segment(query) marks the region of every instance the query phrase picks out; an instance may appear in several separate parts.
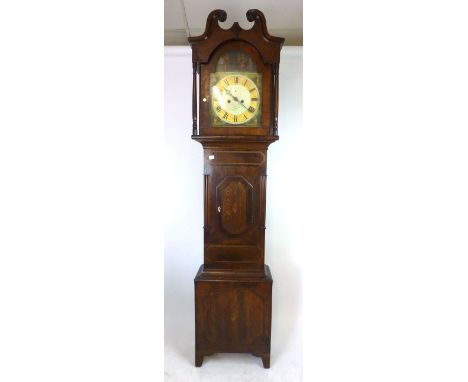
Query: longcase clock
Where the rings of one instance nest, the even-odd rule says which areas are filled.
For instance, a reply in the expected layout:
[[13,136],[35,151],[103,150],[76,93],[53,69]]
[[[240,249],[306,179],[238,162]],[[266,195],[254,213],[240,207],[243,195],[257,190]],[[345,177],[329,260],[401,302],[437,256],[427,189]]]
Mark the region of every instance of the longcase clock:
[[214,10],[208,16],[205,33],[188,39],[192,49],[193,73],[193,113],[192,138],[203,145],[204,157],[204,261],[195,278],[195,366],[201,366],[204,357],[218,352],[237,353],[249,353],[261,357],[265,368],[270,368],[270,358],[272,297],[272,278],[269,267],[264,263],[267,150],[269,145],[278,139],[278,73],[281,48],[285,39],[272,36],[268,33],[264,15],[257,9],[247,11],[247,20],[254,23],[250,30],[243,30],[236,21],[229,30],[221,28],[218,23],[226,20],[226,11]]

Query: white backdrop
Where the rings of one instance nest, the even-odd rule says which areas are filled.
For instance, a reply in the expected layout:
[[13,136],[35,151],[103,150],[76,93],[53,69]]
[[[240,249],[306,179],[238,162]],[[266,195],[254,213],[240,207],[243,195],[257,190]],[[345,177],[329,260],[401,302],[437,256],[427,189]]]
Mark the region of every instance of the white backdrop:
[[240,377],[258,381],[288,375],[288,381],[299,381],[302,365],[300,334],[301,326],[301,278],[300,253],[293,248],[295,222],[292,201],[296,173],[289,170],[297,159],[295,153],[300,143],[302,124],[302,47],[284,47],[282,51],[280,70],[279,141],[270,146],[268,156],[268,168],[266,234],[266,248],[265,261],[270,266],[274,280],[273,289],[273,311],[271,369],[265,373],[260,359],[249,355],[219,355],[205,358],[203,368],[194,368],[194,301],[193,280],[198,268],[203,262],[203,167],[202,146],[191,138],[191,88],[192,78],[191,51],[189,47],[165,47],[165,155],[166,159],[165,186],[166,193],[165,246],[165,312],[166,380],[179,381],[190,375],[211,376],[213,380],[220,380],[215,371],[232,367],[228,374],[233,381],[238,381]]
[[[304,129],[285,120],[292,105],[300,105],[301,91],[284,96],[293,59],[284,54],[282,61],[280,141],[271,146],[269,164],[267,258],[275,276],[272,369],[263,371],[260,360],[248,356],[208,360],[201,369],[193,367],[192,276],[201,259],[201,205],[188,203],[201,192],[201,146],[190,140],[190,109],[177,108],[177,115],[165,115],[173,130],[167,132],[167,161],[163,161],[164,104],[170,113],[176,103],[164,98],[163,2],[98,0],[79,2],[30,1],[0,2],[0,381],[156,381],[163,367],[163,303],[162,190],[170,191],[167,205],[172,213],[166,221],[166,246],[171,258],[166,264],[166,376],[171,381],[228,380],[216,376],[218,366],[238,381],[272,379],[297,380],[300,342],[292,318],[298,309],[303,317],[304,380],[321,382],[468,381],[468,334],[468,197],[468,99],[467,2],[462,0],[378,2],[322,1],[304,3]],[[167,74],[176,84],[184,75],[190,84],[190,63],[168,58]],[[303,266],[303,310],[281,294],[297,292],[294,267]],[[179,170],[177,179],[165,178],[163,165]],[[283,205],[286,183],[297,196]],[[298,251],[297,221],[304,232],[302,249]],[[182,106],[190,96],[190,89],[180,88]],[[308,150],[295,149],[299,138],[307,144]],[[175,262],[181,260],[179,273],[172,273]],[[298,157],[303,166],[289,166]]]

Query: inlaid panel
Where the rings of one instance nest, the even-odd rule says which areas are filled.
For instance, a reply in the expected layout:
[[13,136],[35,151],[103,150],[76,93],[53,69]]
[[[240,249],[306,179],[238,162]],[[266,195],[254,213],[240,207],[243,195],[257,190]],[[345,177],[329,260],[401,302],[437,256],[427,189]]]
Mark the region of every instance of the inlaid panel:
[[225,232],[231,235],[239,235],[246,231],[253,223],[254,219],[253,212],[253,186],[243,176],[227,176],[219,183],[216,189],[216,194],[217,210],[219,217],[220,226]]
[[205,154],[208,160],[208,163],[213,166],[234,166],[238,165],[249,166],[259,166],[265,164],[266,157],[264,153],[260,151],[238,151],[228,150],[222,151],[210,150],[206,150]]

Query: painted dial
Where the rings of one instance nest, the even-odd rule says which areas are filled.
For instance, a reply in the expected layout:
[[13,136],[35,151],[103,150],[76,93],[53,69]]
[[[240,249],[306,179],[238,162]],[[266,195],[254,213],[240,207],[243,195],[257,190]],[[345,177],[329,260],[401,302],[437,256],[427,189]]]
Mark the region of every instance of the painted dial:
[[255,83],[249,78],[240,74],[231,74],[222,78],[217,84],[212,87],[212,105],[214,113],[223,121],[229,124],[238,125],[246,123],[255,117],[259,112],[260,95],[259,91]]

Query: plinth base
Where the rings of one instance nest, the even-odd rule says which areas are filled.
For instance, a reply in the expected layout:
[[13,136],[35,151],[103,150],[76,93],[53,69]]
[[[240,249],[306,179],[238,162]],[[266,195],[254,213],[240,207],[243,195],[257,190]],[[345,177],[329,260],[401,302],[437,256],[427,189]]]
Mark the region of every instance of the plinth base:
[[[270,354],[268,353],[269,354],[257,355],[258,354],[253,354],[254,356],[261,357],[263,365],[263,367],[267,369],[270,368]],[[214,354],[215,353],[210,353],[208,354],[202,355],[200,354],[196,354],[195,359],[195,366],[197,367],[201,367],[203,362],[204,356],[206,356]]]
[[239,271],[229,270],[223,271],[205,270],[202,264],[195,278],[195,321],[196,343],[195,366],[202,366],[203,357],[216,353],[249,353],[262,358],[264,368],[269,368],[270,362],[271,315],[272,278],[269,268],[266,264],[263,270],[251,271]]

